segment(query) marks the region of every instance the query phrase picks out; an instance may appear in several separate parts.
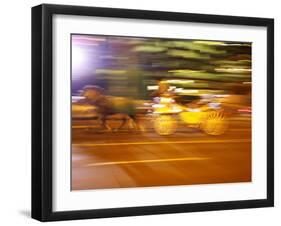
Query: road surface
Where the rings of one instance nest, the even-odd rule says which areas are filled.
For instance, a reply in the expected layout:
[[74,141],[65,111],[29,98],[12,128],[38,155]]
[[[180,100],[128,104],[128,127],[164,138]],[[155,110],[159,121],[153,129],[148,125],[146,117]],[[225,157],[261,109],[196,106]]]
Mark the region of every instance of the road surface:
[[73,124],[72,141],[72,190],[138,187],[199,184],[241,182],[251,182],[251,135],[250,122],[246,122],[246,126],[241,126],[242,122],[235,122],[236,126],[232,124],[231,128],[225,135],[217,137],[206,135],[195,129],[184,128],[179,130],[176,134],[168,136],[159,136],[152,130],[141,132],[131,131],[127,129],[116,132],[100,131]]

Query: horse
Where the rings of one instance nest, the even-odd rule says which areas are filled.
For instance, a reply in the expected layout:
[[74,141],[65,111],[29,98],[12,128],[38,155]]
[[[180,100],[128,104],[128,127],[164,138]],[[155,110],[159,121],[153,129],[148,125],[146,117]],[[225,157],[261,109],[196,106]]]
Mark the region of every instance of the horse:
[[141,129],[136,119],[136,107],[133,100],[129,98],[121,97],[116,97],[105,95],[105,90],[98,86],[90,85],[86,85],[82,90],[80,94],[84,98],[78,102],[92,105],[96,107],[99,118],[103,127],[110,131],[113,130],[109,124],[107,123],[107,119],[112,118],[117,118],[122,121],[120,126],[114,130],[118,131],[121,127],[122,129],[124,125],[129,124],[129,127],[135,130]]

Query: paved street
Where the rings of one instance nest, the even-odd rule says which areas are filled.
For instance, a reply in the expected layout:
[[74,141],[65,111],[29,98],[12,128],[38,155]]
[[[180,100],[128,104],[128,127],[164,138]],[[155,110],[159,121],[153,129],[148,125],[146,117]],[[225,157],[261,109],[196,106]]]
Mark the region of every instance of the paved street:
[[140,132],[124,130],[116,132],[100,131],[93,129],[84,129],[77,127],[73,130],[72,139],[73,143],[72,148],[72,190],[107,188],[116,188],[171,185],[203,184],[210,183],[244,182],[251,181],[251,134],[249,126],[233,126],[225,135],[219,137],[209,136],[197,130],[187,128],[179,130],[176,134],[168,136],[160,136],[152,131]]

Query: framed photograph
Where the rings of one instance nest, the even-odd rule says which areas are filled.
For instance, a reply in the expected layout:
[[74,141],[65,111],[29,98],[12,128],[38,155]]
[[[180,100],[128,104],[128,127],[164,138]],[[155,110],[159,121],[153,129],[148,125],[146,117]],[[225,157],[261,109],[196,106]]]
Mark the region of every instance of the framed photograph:
[[43,4],[32,8],[32,217],[41,221],[47,221],[112,217],[264,207],[274,206],[274,19],[167,12]]

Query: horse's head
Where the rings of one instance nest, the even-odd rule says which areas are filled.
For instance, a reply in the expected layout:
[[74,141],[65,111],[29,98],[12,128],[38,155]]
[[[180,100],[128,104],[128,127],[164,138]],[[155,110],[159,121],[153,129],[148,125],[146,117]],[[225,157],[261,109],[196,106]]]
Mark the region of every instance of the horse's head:
[[104,95],[104,91],[101,87],[92,85],[89,85],[85,86],[82,90],[82,91],[80,95],[84,97],[86,100],[95,102],[97,100],[102,96]]

